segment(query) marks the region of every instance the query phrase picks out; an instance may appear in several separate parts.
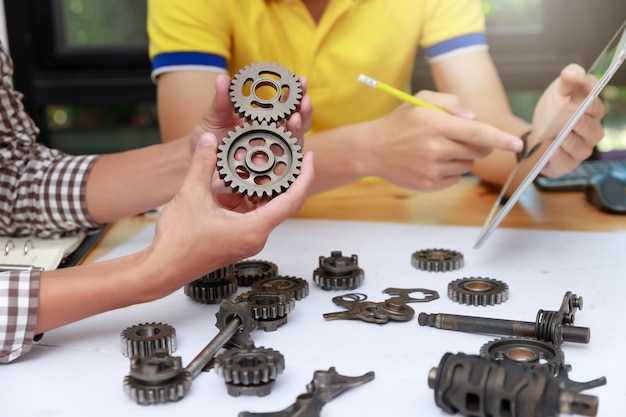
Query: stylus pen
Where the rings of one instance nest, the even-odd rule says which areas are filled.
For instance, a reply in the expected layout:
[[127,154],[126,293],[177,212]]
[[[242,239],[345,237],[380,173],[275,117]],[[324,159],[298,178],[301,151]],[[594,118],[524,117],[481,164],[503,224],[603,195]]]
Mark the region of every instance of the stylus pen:
[[363,74],[360,74],[358,78],[359,81],[373,88],[379,89],[401,100],[416,106],[427,108],[437,111],[447,113],[447,111],[439,107],[419,99],[414,96],[402,91],[382,82],[378,81]]

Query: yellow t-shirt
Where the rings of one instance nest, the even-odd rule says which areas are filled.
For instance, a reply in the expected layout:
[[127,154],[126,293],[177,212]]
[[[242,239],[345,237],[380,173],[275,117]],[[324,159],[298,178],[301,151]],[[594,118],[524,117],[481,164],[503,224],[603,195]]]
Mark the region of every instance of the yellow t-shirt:
[[398,100],[359,82],[358,77],[361,73],[404,90],[409,90],[414,61],[418,47],[424,49],[431,60],[443,59],[446,55],[471,48],[487,48],[484,36],[484,18],[478,0],[331,0],[318,26],[313,20],[304,4],[299,0],[148,0],[148,31],[150,39],[150,55],[153,65],[153,79],[163,72],[193,70],[227,71],[232,76],[247,65],[263,62],[277,63],[308,79],[308,94],[311,98],[314,110],[312,131],[318,131],[381,117],[399,105]]

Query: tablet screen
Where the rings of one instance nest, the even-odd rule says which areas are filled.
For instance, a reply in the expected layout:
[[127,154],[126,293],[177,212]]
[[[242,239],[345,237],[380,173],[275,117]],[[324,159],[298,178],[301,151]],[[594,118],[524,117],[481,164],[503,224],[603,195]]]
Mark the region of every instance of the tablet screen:
[[624,61],[626,57],[626,21],[621,27],[590,68],[589,73],[596,77],[598,81],[592,90],[580,104],[575,108],[564,106],[555,117],[541,137],[532,148],[528,149],[509,176],[488,216],[476,242],[473,248],[480,248],[519,199],[521,195],[534,180],[589,107]]

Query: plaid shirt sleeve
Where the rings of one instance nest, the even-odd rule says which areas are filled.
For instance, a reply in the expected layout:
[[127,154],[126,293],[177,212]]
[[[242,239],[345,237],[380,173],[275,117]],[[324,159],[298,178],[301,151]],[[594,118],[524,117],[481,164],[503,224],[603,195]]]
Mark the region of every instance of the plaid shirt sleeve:
[[14,360],[31,350],[35,338],[35,329],[37,317],[40,274],[39,268],[31,271],[14,271],[0,272],[0,363],[7,363]]

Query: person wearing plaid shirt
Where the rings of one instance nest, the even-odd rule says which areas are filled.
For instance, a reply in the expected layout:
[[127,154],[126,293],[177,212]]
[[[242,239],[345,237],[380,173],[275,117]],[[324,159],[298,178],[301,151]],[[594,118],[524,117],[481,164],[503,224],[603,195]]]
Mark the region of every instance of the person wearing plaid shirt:
[[[103,312],[164,297],[184,285],[211,271],[258,253],[272,230],[298,210],[304,201],[313,178],[312,153],[304,154],[300,175],[287,191],[267,202],[255,204],[225,190],[215,171],[217,142],[241,121],[233,111],[228,95],[230,78],[225,76],[215,82],[218,94],[197,127],[182,140],[110,155],[71,156],[36,143],[38,130],[23,108],[20,95],[12,86],[13,64],[5,49],[0,47],[0,235],[32,234],[52,238],[83,229],[95,227],[166,204],[157,220],[155,237],[150,247],[122,258],[86,265],[49,271],[38,269],[0,272],[0,363],[8,363],[27,353],[42,332]],[[305,94],[299,110],[287,121],[287,128],[299,139],[310,126],[311,107],[309,98]],[[218,241],[209,237],[215,235],[223,237]]]

